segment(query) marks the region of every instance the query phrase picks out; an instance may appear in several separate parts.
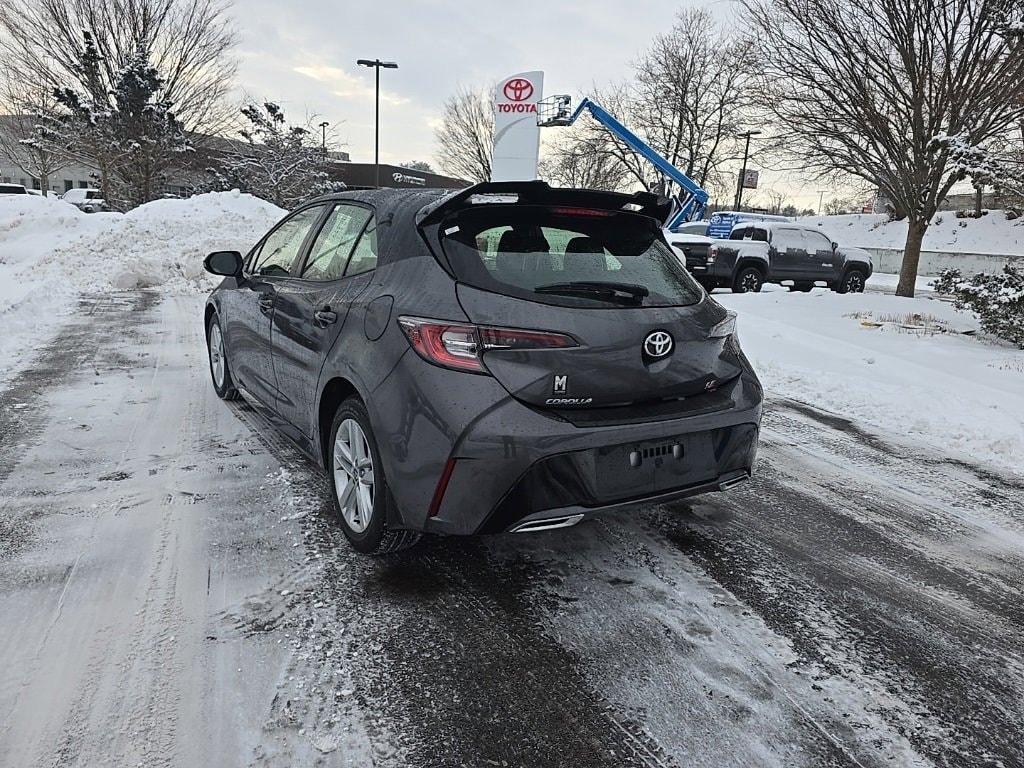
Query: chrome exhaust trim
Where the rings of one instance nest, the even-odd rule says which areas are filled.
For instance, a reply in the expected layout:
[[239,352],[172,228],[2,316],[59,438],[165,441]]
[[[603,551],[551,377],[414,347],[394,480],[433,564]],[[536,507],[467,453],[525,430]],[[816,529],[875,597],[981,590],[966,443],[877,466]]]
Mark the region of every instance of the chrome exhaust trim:
[[737,477],[732,478],[723,481],[718,484],[718,491],[725,491],[750,479],[749,474],[744,474]]
[[583,519],[584,515],[583,513],[571,515],[530,521],[519,524],[510,531],[513,533],[528,533],[551,530],[570,527],[575,525]]

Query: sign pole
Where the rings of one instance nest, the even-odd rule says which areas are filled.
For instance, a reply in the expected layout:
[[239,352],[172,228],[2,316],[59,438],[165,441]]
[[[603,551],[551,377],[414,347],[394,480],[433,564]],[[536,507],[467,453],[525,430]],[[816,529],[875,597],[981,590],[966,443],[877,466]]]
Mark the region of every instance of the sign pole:
[[742,199],[747,167],[751,137],[755,135],[759,135],[762,131],[749,131],[738,135],[741,138],[745,138],[745,147],[741,172],[739,176],[735,209],[738,213],[741,209]]

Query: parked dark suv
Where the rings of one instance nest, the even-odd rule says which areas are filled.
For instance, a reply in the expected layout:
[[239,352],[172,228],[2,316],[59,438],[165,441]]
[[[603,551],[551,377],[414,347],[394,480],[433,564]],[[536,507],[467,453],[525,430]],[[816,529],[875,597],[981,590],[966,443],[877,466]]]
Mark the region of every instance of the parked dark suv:
[[310,202],[287,216],[245,258],[234,252],[213,253],[206,260],[207,269],[226,278],[208,299],[205,318],[214,386],[221,398],[235,398],[243,388],[306,452],[328,470],[343,531],[359,552],[384,552],[407,546],[423,532],[454,534],[539,530],[570,526],[598,510],[724,489],[749,477],[756,454],[763,391],[735,337],[735,318],[700,289],[668,247],[659,227],[670,209],[662,197],[550,188],[542,182],[482,184],[454,194],[429,190],[385,190],[339,193]]

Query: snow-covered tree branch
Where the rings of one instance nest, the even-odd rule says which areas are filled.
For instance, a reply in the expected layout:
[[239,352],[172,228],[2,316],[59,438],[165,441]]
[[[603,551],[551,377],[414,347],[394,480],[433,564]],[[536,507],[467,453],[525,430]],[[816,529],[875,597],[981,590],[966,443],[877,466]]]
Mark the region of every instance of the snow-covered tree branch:
[[312,196],[332,190],[338,186],[330,181],[327,171],[328,160],[310,126],[289,125],[281,107],[271,101],[261,105],[248,104],[240,111],[247,124],[239,133],[248,145],[245,151],[231,154],[224,158],[219,167],[210,169],[214,187],[225,190],[237,188],[287,209]]

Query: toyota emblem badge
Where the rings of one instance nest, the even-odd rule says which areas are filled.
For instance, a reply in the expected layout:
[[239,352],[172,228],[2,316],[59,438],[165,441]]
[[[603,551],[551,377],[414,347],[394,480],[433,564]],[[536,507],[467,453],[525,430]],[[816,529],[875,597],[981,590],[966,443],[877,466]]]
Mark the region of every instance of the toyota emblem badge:
[[659,359],[667,356],[672,351],[674,344],[673,337],[668,333],[660,330],[649,333],[643,344],[643,349],[646,355],[652,358]]

